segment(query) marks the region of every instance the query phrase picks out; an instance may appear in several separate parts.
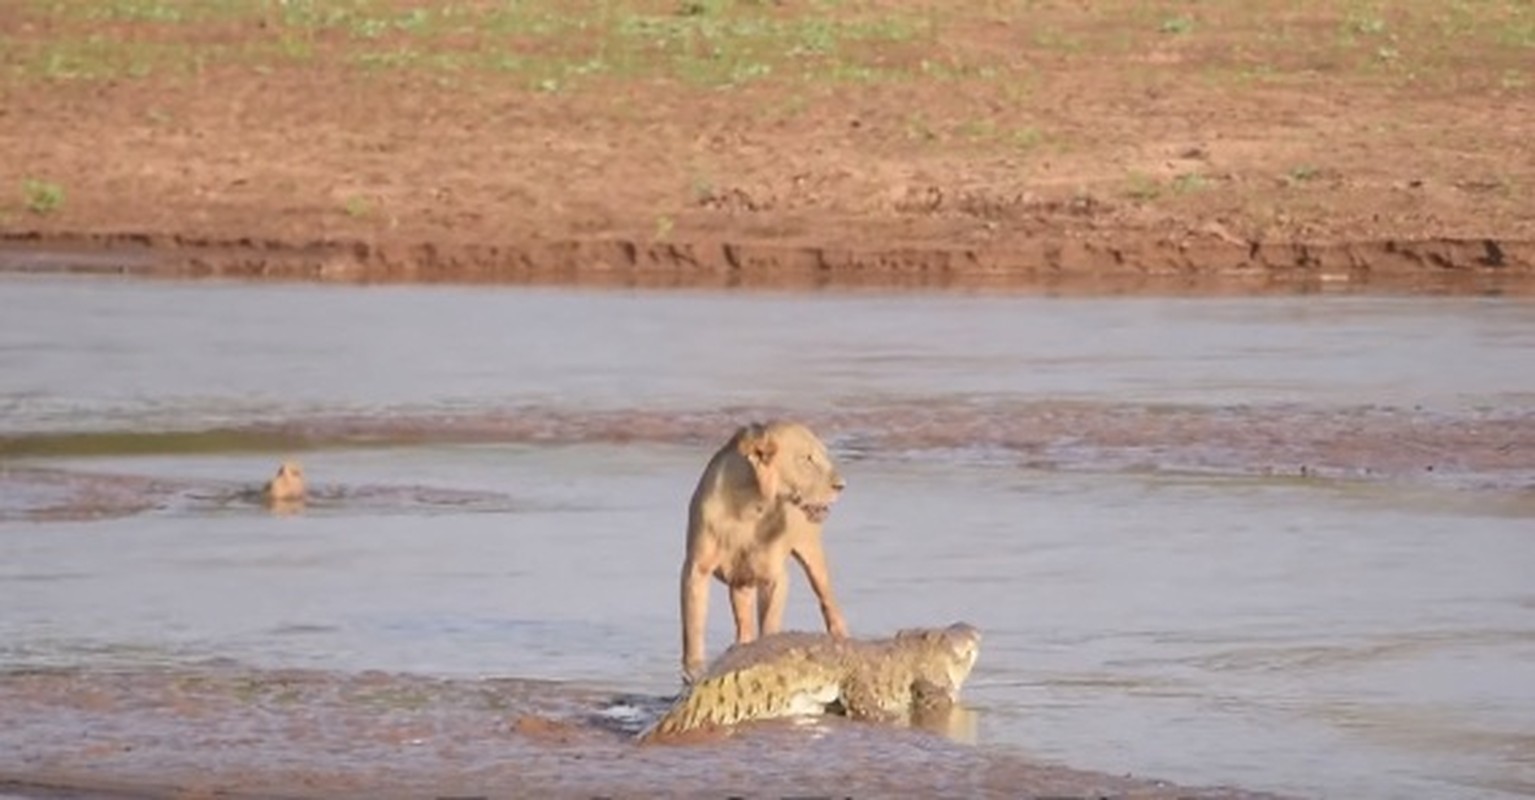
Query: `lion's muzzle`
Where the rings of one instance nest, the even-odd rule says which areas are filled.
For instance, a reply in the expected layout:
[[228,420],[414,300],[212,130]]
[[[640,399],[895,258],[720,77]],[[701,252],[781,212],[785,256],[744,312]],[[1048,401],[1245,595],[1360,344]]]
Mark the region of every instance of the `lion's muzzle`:
[[816,523],[822,523],[828,518],[830,511],[830,504],[806,504],[800,503],[799,506],[809,520]]

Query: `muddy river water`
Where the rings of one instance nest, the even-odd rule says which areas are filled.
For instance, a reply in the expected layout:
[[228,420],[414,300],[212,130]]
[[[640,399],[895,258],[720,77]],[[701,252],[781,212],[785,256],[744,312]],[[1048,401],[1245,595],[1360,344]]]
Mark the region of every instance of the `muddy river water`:
[[[0,669],[21,677],[60,667],[101,674],[210,665],[562,682],[573,699],[594,690],[663,696],[677,688],[677,569],[687,498],[708,454],[743,420],[773,414],[806,418],[828,439],[851,484],[826,526],[834,579],[855,635],[966,619],[985,631],[981,657],[964,697],[972,722],[956,759],[1019,757],[1091,770],[1304,796],[1482,798],[1535,796],[1535,304],[1496,297],[1077,298],[864,292],[800,294],[165,282],[0,276]],[[318,497],[300,513],[276,515],[231,499],[233,488],[259,484],[285,455],[301,456]],[[0,770],[15,777],[40,764],[68,771],[49,743],[70,735],[35,721],[72,718],[43,710],[0,733]],[[788,611],[791,628],[818,626],[812,595],[796,574]],[[708,644],[716,652],[729,637],[723,590],[715,589]]]

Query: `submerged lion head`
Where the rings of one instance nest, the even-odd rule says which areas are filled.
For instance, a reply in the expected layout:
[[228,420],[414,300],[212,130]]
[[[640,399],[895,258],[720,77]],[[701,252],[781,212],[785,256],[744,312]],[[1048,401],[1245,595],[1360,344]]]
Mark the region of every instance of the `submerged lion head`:
[[295,461],[288,460],[281,463],[274,477],[263,486],[263,496],[269,503],[293,503],[304,499],[306,491],[302,466]]

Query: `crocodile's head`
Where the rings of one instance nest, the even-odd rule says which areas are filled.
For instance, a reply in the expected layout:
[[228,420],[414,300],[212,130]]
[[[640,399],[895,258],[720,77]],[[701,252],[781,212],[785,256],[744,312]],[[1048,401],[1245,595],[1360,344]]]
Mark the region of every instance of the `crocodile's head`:
[[917,628],[898,631],[895,636],[898,646],[911,651],[919,661],[920,671],[934,679],[942,677],[951,693],[956,693],[969,676],[978,657],[981,632],[970,624],[959,622],[944,628]]

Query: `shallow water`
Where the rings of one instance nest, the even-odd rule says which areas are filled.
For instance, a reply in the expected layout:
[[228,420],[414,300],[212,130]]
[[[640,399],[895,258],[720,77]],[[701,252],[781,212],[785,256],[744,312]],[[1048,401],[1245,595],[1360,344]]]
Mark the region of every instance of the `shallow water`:
[[1535,370],[1521,368],[1535,344],[1535,306],[1528,301],[1488,298],[1273,297],[1104,299],[895,294],[654,293],[406,286],[340,287],[219,283],[77,282],[0,276],[0,373],[6,376],[0,399],[8,431],[197,427],[325,410],[469,409],[554,404],[567,409],[712,408],[724,404],[789,404],[807,407],[905,398],[960,400],[1031,397],[1161,403],[1426,404],[1445,409],[1535,403]]
[[[1527,422],[1535,412],[1535,307],[1514,300],[1341,297],[1098,300],[954,295],[645,293],[430,287],[368,288],[5,278],[0,291],[0,438],[85,431],[146,433],[151,443],[32,451],[0,463],[187,482],[259,483],[281,453],[261,450],[260,427],[332,419],[409,422],[410,437],[369,444],[354,437],[302,455],[312,482],[348,487],[415,486],[408,493],[354,491],[290,517],[197,502],[193,491],[133,514],[0,522],[0,666],[160,664],[220,656],[256,664],[566,679],[659,694],[676,686],[676,575],[687,494],[737,406],[770,407],[827,419],[851,484],[826,533],[839,595],[856,633],[968,619],[986,632],[981,659],[966,693],[982,744],[1094,769],[1324,796],[1500,797],[1535,793],[1535,552]],[[1306,429],[1336,419],[1335,440],[1356,429],[1378,433],[1352,446],[1369,465],[1403,442],[1486,483],[1267,475],[1244,464],[1288,463]],[[436,437],[455,420],[546,415],[563,414],[552,436]],[[1091,454],[1058,468],[1072,431],[1049,426],[1062,413],[1101,432],[1129,417],[1160,420],[1142,439],[1101,436]],[[157,432],[206,429],[258,431],[253,440],[154,447]],[[467,508],[419,500],[431,489],[505,494],[506,501]],[[592,420],[633,413],[660,432],[621,442]],[[0,506],[57,505],[59,495],[0,482]],[[796,574],[789,624],[816,627],[811,595]],[[715,589],[709,642],[716,651],[729,637],[723,592]],[[979,440],[1022,419],[1048,441]],[[931,419],[965,422],[922,437],[912,432],[913,407]]]

